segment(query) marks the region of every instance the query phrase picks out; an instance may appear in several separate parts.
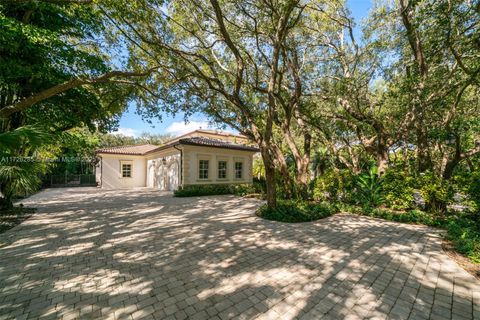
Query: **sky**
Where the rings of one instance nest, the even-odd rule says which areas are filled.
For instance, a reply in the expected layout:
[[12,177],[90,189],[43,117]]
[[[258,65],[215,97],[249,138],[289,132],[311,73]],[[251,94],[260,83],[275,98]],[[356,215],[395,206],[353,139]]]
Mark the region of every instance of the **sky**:
[[[216,129],[216,127],[209,123],[207,116],[199,113],[194,115],[189,118],[187,123],[185,123],[183,114],[178,114],[174,116],[166,113],[162,113],[162,120],[151,119],[152,123],[150,124],[142,120],[141,116],[136,113],[135,105],[131,103],[121,117],[118,130],[112,133],[127,135],[128,136],[138,136],[143,132],[155,134],[164,134],[179,135],[198,129]],[[367,14],[372,5],[372,0],[347,0],[349,7],[356,22],[359,23],[362,18],[366,17]],[[227,131],[235,132],[233,129]]]

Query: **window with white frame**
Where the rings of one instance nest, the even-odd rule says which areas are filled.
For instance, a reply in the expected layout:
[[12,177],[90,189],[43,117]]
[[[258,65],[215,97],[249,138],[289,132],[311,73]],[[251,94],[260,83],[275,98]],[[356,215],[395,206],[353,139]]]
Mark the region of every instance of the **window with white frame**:
[[218,161],[218,179],[226,179],[227,177],[227,161]]
[[132,164],[130,163],[122,163],[121,165],[121,169],[122,177],[124,178],[128,178],[132,177]]
[[238,179],[242,179],[243,177],[243,162],[235,162],[235,178]]
[[199,160],[199,179],[208,179],[209,165],[209,160]]

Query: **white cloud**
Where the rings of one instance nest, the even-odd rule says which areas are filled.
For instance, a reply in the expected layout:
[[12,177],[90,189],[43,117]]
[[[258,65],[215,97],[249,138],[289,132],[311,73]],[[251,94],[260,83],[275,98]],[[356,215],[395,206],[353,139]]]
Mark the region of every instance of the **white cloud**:
[[191,121],[187,123],[180,121],[177,122],[172,122],[165,130],[165,132],[171,134],[175,135],[179,135],[187,133],[201,128],[202,129],[207,129],[212,130],[216,128],[210,125],[208,121]]
[[117,129],[118,130],[110,133],[117,135],[121,135],[128,136],[137,137],[139,133],[138,130],[131,128],[120,127]]

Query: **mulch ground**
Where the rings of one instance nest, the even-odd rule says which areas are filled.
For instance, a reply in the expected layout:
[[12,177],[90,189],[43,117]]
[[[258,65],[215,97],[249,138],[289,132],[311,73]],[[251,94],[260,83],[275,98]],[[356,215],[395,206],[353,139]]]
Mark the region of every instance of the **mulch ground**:
[[470,259],[455,251],[453,244],[449,241],[445,240],[442,244],[443,249],[449,257],[450,257],[460,266],[475,277],[476,278],[480,280],[480,264],[473,263]]

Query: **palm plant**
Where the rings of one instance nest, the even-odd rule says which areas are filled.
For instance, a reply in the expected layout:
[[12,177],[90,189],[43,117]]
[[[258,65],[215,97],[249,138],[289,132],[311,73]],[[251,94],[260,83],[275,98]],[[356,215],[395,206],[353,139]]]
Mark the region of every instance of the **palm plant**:
[[34,159],[30,159],[24,156],[32,155],[49,139],[49,135],[40,129],[32,126],[24,126],[8,132],[0,133],[0,209],[12,207],[14,197],[27,194],[35,191],[41,184],[40,174],[45,173],[47,166],[43,163],[39,162]]
[[356,183],[358,199],[357,200],[359,203],[369,207],[375,207],[383,204],[385,200],[382,194],[382,184],[381,178],[378,174],[378,170],[376,166],[372,166],[367,174],[364,173],[358,176],[357,175]]

